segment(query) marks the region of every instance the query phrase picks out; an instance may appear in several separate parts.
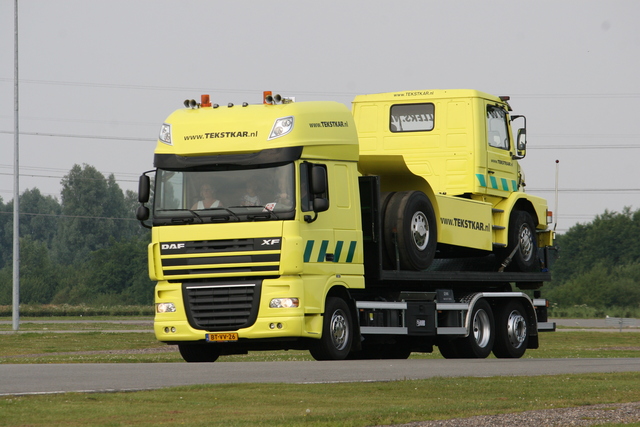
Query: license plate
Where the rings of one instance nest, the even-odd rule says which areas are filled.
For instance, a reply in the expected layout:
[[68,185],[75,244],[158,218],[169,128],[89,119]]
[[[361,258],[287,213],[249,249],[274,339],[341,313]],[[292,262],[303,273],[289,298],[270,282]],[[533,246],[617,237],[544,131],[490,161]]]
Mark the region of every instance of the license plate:
[[238,339],[238,334],[236,333],[209,333],[211,334],[206,334],[206,340],[209,342],[226,342],[237,341]]

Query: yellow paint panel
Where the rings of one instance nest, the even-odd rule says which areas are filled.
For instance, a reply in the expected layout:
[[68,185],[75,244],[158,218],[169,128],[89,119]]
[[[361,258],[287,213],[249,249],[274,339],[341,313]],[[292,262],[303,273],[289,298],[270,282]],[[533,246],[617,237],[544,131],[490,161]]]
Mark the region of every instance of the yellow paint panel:
[[492,250],[492,230],[491,223],[492,207],[490,203],[478,202],[467,199],[438,195],[436,195],[439,217],[438,222],[438,241],[445,244],[460,245],[464,241],[464,246],[484,250]]

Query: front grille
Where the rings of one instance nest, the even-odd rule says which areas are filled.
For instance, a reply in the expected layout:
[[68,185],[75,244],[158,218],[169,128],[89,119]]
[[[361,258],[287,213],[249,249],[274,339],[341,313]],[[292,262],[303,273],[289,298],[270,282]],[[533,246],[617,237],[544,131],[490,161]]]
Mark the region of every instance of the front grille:
[[261,282],[233,284],[208,284],[204,283],[194,284],[183,283],[183,293],[189,321],[192,327],[212,331],[228,331],[251,326],[255,321],[257,314],[260,298]]
[[161,243],[161,262],[164,275],[169,279],[189,278],[194,275],[254,275],[277,274],[280,262],[281,238],[252,238],[250,239],[234,239],[205,241],[165,242]]

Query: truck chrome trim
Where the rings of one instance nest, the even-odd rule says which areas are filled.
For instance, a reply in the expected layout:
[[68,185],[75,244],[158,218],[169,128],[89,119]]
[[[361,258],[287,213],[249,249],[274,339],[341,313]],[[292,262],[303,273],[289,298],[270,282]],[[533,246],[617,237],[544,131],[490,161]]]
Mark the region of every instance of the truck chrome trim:
[[464,327],[437,327],[437,335],[457,335],[466,336],[467,334],[467,329]]
[[401,335],[408,335],[408,328],[404,327],[360,327],[361,334],[378,334]]
[[356,301],[356,307],[360,309],[360,308],[365,309],[397,309],[402,310],[407,309],[407,302],[382,302],[360,301]]
[[556,323],[554,322],[538,322],[538,331],[555,331],[556,329]]

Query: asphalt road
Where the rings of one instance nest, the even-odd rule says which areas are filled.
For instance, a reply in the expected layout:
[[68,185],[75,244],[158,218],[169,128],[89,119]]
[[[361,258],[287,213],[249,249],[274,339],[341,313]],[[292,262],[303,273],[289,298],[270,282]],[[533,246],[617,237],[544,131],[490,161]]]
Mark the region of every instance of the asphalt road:
[[600,372],[598,373],[640,371],[640,358],[619,358],[615,359],[501,359],[461,360],[396,360],[307,362],[222,362],[195,364],[180,363],[124,364],[14,364],[0,365],[0,395],[76,392],[101,392],[143,390],[174,386],[205,384],[248,383],[320,383],[386,381],[439,377],[521,375],[545,375]]

